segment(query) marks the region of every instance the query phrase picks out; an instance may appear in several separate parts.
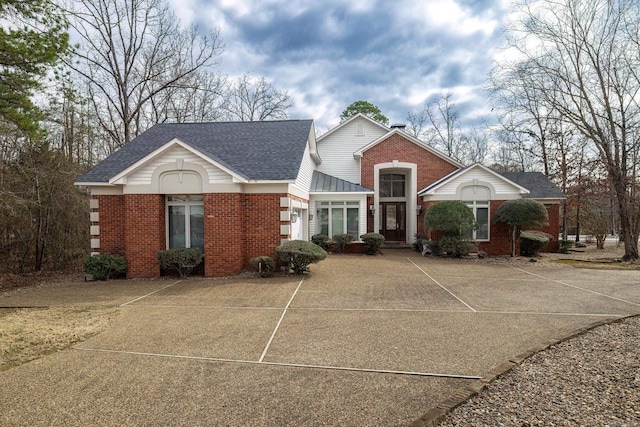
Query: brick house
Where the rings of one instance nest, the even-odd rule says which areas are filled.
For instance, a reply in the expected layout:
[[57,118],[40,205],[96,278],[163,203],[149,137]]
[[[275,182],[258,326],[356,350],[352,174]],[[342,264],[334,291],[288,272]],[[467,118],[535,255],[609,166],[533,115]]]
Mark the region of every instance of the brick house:
[[550,214],[550,225],[546,231],[557,238],[559,231],[559,205],[564,195],[541,174],[499,174],[479,164],[465,167],[407,134],[399,127],[388,128],[362,115],[358,115],[317,138],[312,120],[162,124],[154,126],[76,179],[76,184],[90,189],[92,252],[124,255],[128,263],[128,277],[157,277],[160,273],[157,251],[174,247],[198,247],[204,252],[204,276],[218,276],[238,274],[247,267],[249,258],[261,255],[275,256],[275,248],[284,241],[295,239],[309,240],[313,234],[352,234],[357,237],[369,231],[381,232],[390,241],[411,243],[416,233],[425,234],[422,217],[430,204],[454,198],[466,201],[472,208],[482,227],[473,234],[481,248],[492,254],[509,253],[508,235],[502,227],[490,225],[491,215],[504,200],[522,197],[533,197],[544,202]]

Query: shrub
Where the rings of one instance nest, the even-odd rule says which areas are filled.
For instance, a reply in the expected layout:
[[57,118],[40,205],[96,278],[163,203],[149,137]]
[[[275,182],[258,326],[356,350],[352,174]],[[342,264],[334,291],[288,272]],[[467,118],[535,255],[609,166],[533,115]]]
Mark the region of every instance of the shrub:
[[422,252],[424,247],[424,243],[427,239],[426,237],[421,235],[417,233],[414,233],[414,236],[415,240],[411,245],[413,250],[417,252]]
[[385,239],[383,235],[379,233],[367,233],[360,236],[361,239],[364,243],[365,248],[364,249],[365,254],[372,255],[377,254],[379,250],[382,243]]
[[300,240],[293,240],[284,243],[276,248],[279,260],[283,265],[288,265],[297,274],[302,274],[308,271],[308,266],[312,263],[316,263],[326,258],[327,256],[327,252],[317,245],[311,242]]
[[329,245],[329,236],[322,234],[316,234],[311,237],[311,242],[321,247],[322,249],[327,250]]
[[84,262],[84,271],[92,276],[94,280],[108,280],[112,278],[123,276],[126,274],[127,268],[127,264],[125,258],[121,256],[113,255],[98,254],[90,257]]
[[349,234],[337,234],[339,235],[334,235],[332,239],[334,243],[336,243],[338,250],[340,253],[344,253],[347,245],[353,241],[354,237],[353,235]]
[[548,225],[548,213],[543,204],[533,199],[524,199],[507,200],[499,206],[493,220],[493,224],[501,223],[505,223],[510,227],[511,241],[511,256],[515,256],[515,249],[517,240],[523,227],[529,227],[536,228]]
[[272,257],[266,256],[258,256],[260,257],[255,257],[249,260],[250,266],[258,271],[261,277],[268,277],[272,276],[275,269],[275,262]]
[[475,218],[472,210],[464,203],[460,201],[443,201],[437,203],[429,208],[426,213],[424,219],[425,229],[431,229],[439,231],[444,235],[453,236],[465,235],[476,226]]
[[193,269],[201,263],[203,256],[200,250],[196,248],[175,248],[157,252],[157,256],[160,262],[160,267],[164,270],[175,271],[179,274],[181,278],[186,277],[191,273]]
[[440,253],[450,255],[448,256],[460,257],[468,255],[470,252],[474,252],[477,250],[477,246],[472,242],[468,239],[462,236],[443,236],[439,243],[439,249]]
[[574,246],[574,241],[566,239],[561,239],[559,242],[559,252],[563,254],[568,254],[570,249]]
[[525,256],[534,256],[538,255],[539,251],[550,241],[551,235],[543,232],[537,231],[523,231],[520,233],[521,245],[521,254]]

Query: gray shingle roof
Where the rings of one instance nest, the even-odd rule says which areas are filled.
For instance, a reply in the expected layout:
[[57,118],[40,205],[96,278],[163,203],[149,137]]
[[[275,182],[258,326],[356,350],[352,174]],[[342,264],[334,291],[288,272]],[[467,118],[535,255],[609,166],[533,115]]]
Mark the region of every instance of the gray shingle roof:
[[111,178],[134,164],[163,145],[175,138],[201,152],[220,164],[249,180],[296,180],[313,122],[312,120],[284,120],[282,121],[190,123],[167,123],[155,125],[88,171],[77,178],[76,182],[86,182],[106,183]]
[[364,187],[339,178],[316,171],[314,171],[312,178],[310,189],[310,192],[372,192],[374,191]]
[[565,194],[549,180],[547,176],[540,172],[502,172],[501,175],[513,182],[527,189],[531,192],[523,196],[524,198],[545,199],[562,199],[567,198]]

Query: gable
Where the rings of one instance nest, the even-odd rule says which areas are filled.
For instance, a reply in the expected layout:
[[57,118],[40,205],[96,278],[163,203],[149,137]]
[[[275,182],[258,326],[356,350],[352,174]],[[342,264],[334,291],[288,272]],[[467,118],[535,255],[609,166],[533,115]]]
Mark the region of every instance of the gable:
[[417,193],[426,200],[507,200],[520,198],[529,193],[529,190],[515,183],[479,164],[475,164],[465,169],[458,170]]
[[355,183],[360,183],[360,163],[359,158],[353,156],[354,152],[390,131],[386,127],[360,114],[354,117],[318,138],[317,142],[319,154],[322,159],[322,163],[316,169],[323,173],[337,177],[341,179]]

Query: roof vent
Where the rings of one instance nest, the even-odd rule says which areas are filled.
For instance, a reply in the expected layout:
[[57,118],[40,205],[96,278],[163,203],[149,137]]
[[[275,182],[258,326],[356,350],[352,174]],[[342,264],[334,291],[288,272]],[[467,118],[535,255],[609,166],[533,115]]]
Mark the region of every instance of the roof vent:
[[397,129],[402,130],[404,131],[406,127],[406,124],[402,123],[395,123],[390,126],[391,129]]

